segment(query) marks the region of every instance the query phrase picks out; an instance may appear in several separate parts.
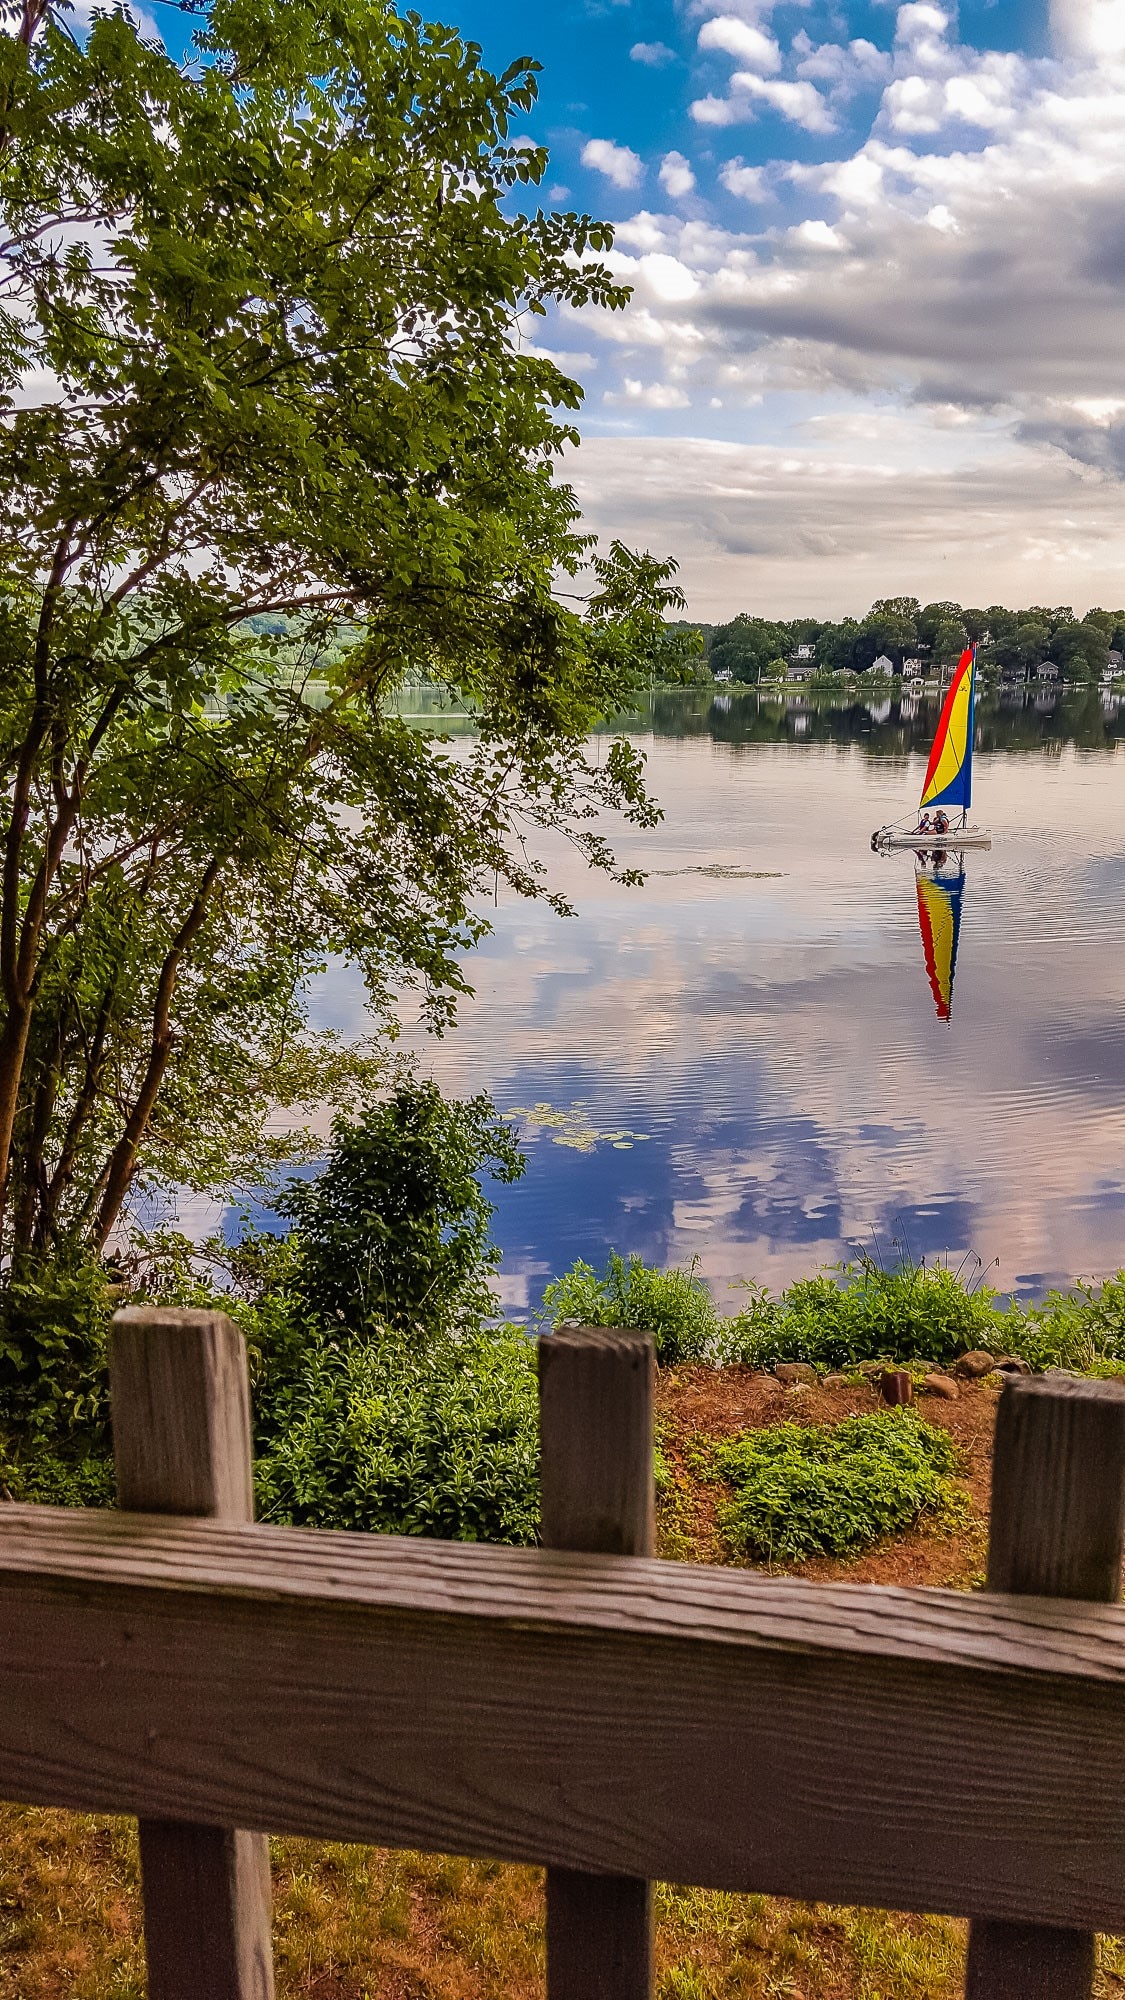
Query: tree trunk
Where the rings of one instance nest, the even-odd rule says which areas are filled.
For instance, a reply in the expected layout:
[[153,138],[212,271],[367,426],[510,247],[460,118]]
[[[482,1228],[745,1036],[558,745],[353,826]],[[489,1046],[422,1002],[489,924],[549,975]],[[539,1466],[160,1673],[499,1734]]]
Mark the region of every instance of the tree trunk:
[[208,865],[193,904],[164,961],[157,986],[150,1057],[142,1085],[119,1142],[110,1157],[104,1191],[92,1238],[93,1249],[101,1253],[115,1225],[136,1169],[139,1149],[148,1127],[172,1049],[171,1007],[182,957],[206,919],[208,907],[225,858],[216,856]]

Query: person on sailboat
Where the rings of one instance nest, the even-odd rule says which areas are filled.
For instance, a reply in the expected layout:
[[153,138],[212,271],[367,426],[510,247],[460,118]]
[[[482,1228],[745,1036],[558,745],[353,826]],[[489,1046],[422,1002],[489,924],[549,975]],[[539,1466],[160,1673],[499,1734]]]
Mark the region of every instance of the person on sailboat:
[[920,834],[925,833],[927,834],[934,830],[932,824],[929,813],[922,814],[916,830]]
[[933,831],[941,837],[948,833],[950,824],[947,814],[940,807],[935,813],[933,823]]

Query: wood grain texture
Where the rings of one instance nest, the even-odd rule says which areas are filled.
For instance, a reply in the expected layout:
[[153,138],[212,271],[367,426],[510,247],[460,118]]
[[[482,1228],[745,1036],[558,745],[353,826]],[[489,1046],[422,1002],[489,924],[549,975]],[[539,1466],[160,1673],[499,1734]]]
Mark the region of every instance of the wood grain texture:
[[549,1868],[547,1872],[546,1923],[547,2000],[650,2000],[654,1983],[654,1927],[651,1884],[631,1877],[592,1875],[586,1872]]
[[540,1338],[538,1352],[541,1470],[541,1537],[545,1547],[621,1555],[652,1556],[655,1546],[655,1510],[653,1452],[654,1345],[650,1334],[621,1329],[567,1329]]
[[[247,1524],[254,1517],[249,1385],[244,1339],[222,1313],[131,1307],[115,1314],[111,1333],[110,1373],[118,1502],[122,1508]],[[257,1832],[159,1818],[139,1823],[149,2000],[273,2000],[268,1838]]]
[[815,1584],[659,1561],[6,1505],[0,1508],[0,1797],[483,1856],[812,1899],[1125,1930],[1125,1609],[1057,1600]]
[[[541,1535],[545,1547],[651,1558],[656,1544],[653,1448],[654,1343],[650,1335],[626,1330],[569,1329],[540,1338],[538,1349],[541,1474]],[[654,1916],[651,1884],[645,1880],[548,1867],[546,1883],[547,2000],[651,2000],[654,1976]]]
[[118,1502],[125,1509],[245,1522],[254,1516],[248,1372],[243,1338],[224,1313],[136,1307],[121,1309],[114,1315],[111,1337],[111,1392]]
[[[1125,1523],[1125,1385],[1046,1377],[1019,1379],[1005,1386],[998,1410],[993,1463],[988,1580],[989,1591],[1115,1603],[1119,1597]],[[1089,2000],[1093,1987],[1095,1951],[1092,1931],[1051,1929],[1042,1925],[979,1921],[971,1925],[966,1978],[966,2000]]]

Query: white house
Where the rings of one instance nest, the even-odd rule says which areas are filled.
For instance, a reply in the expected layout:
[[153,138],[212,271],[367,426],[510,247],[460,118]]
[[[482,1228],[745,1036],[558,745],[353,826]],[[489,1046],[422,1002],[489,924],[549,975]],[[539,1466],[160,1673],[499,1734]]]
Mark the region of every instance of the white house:
[[887,655],[881,654],[872,663],[872,673],[883,675],[891,675],[894,671],[893,661]]
[[797,646],[792,657],[798,661],[815,661],[815,646],[809,642]]

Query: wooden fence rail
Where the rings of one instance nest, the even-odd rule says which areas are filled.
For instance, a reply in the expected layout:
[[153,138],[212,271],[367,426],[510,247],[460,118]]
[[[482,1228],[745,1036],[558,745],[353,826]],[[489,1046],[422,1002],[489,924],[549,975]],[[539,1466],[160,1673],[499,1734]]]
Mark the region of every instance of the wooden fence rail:
[[[651,1396],[648,1354],[630,1370],[603,1335],[558,1343],[543,1377],[545,1519],[556,1540],[586,1540],[587,1548],[517,1550],[255,1525],[230,1518],[0,1507],[0,1796],[194,1829],[252,1829],[544,1863],[564,1881],[549,1927],[551,2000],[644,1992],[651,1979],[646,1883],[658,1880],[987,1919],[973,1930],[972,2000],[1021,1992],[1068,2000],[1090,1991],[1090,1953],[1075,1932],[1125,1931],[1125,1609],[1049,1593],[1060,1587],[1104,1596],[1119,1572],[1125,1475],[1125,1392],[1115,1384],[1030,1380],[1005,1387],[999,1411],[998,1480],[1017,1468],[1022,1514],[1005,1488],[1004,1565],[983,1594],[812,1584],[595,1551],[644,1544],[648,1486],[639,1501],[626,1404]],[[196,1952],[191,1985],[152,1965],[155,2000],[262,2000],[269,1990],[266,1907],[254,1869],[210,1868],[179,1884],[163,1870],[146,1882],[146,1937]],[[114,1355],[115,1423],[124,1424],[123,1383],[153,1423],[170,1340],[187,1350],[204,1335],[194,1316],[147,1316],[166,1328],[161,1377],[143,1359],[162,1350],[134,1333],[128,1378]],[[615,1378],[623,1441],[616,1459],[599,1440],[593,1347]],[[208,1954],[211,1920],[207,1897],[247,1947]],[[553,1453],[580,1464],[588,1441],[588,1505]],[[626,1963],[616,1986],[603,1969]]]

